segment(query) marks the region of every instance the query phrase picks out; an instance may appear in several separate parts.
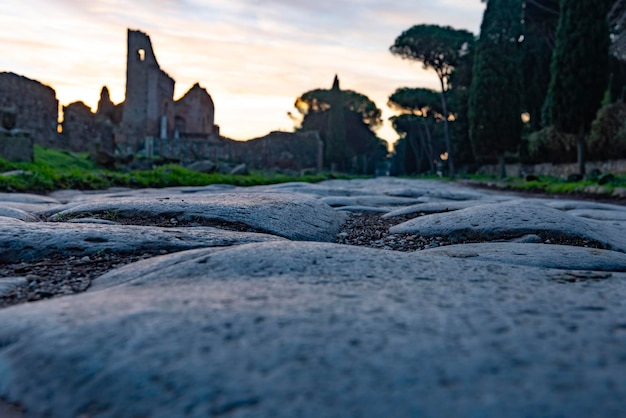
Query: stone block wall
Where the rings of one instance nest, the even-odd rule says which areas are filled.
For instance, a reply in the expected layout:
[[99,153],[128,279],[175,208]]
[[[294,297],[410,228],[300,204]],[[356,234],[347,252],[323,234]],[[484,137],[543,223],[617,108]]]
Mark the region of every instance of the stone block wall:
[[159,67],[149,37],[145,33],[128,29],[127,69],[126,80],[126,94],[122,123],[123,131],[128,137],[141,138],[148,136],[160,136],[162,115],[166,116],[166,124],[167,136],[173,136],[174,122],[174,107],[173,98],[175,81]]
[[72,151],[81,152],[93,152],[97,150],[105,151],[109,153],[114,153],[114,127],[110,119],[103,115],[94,114],[89,107],[82,102],[75,102],[67,106],[63,107],[64,120],[62,124],[63,128],[62,137],[62,148]]
[[33,139],[28,133],[16,130],[10,131],[0,128],[0,158],[8,161],[17,162],[31,162],[34,160]]
[[214,122],[214,104],[212,99],[206,90],[196,83],[182,98],[175,102],[175,128],[179,133],[204,134],[211,134],[218,135]]
[[17,117],[16,128],[29,132],[35,144],[50,147],[58,147],[59,136],[57,132],[59,104],[53,89],[37,81],[9,72],[0,72],[0,108],[9,107],[15,109]]
[[[523,177],[529,174],[551,176],[565,178],[570,175],[578,173],[578,163],[562,164],[543,163],[534,165],[516,164],[506,164],[507,175],[512,176],[518,176]],[[622,174],[626,174],[626,160],[611,160],[607,161],[586,162],[586,171],[589,172],[596,169],[603,173]],[[499,165],[484,165],[476,172],[479,174],[493,175],[495,176],[499,175]]]
[[321,169],[323,154],[323,148],[321,139],[316,131],[298,133],[282,132],[273,132],[264,137],[254,139],[249,141],[241,142],[234,141],[232,148],[232,161],[239,163],[246,163],[250,168],[292,170],[296,171],[308,168]]

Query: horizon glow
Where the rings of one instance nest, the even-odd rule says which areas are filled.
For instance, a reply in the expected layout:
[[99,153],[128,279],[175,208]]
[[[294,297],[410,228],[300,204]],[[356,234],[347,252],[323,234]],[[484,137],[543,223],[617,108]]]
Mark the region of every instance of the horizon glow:
[[376,133],[391,144],[398,136],[386,120],[395,113],[386,106],[387,99],[398,87],[426,87],[438,89],[438,81],[434,73],[425,71],[420,63],[407,61],[391,55],[388,48],[403,31],[416,24],[426,23],[445,25],[478,33],[485,5],[478,0],[401,0],[386,4],[372,0],[267,0],[262,3],[255,0],[137,0],[132,3],[120,0],[98,0],[87,2],[71,0],[11,0],[0,4],[0,71],[10,71],[53,87],[62,106],[81,100],[95,111],[102,86],[107,86],[113,101],[117,103],[124,101],[126,64],[126,28],[141,30],[149,35],[160,67],[176,80],[175,99],[180,98],[196,81],[210,93],[216,106],[216,122],[223,136],[239,140],[252,139],[276,130],[293,131],[293,122],[288,116],[297,97],[309,90],[331,87],[334,75],[338,74],[342,88],[356,91],[371,98],[383,112],[384,125]]

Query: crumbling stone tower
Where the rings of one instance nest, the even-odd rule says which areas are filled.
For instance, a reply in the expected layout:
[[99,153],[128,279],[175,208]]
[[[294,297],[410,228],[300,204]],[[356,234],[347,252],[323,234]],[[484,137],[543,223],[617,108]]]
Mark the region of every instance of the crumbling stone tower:
[[175,81],[160,68],[154,53],[149,36],[142,32],[129,29],[128,34],[127,68],[126,79],[126,93],[122,121],[122,134],[129,140],[136,141],[146,137],[159,137],[164,138],[172,135],[174,127],[174,117],[175,113],[173,99]]

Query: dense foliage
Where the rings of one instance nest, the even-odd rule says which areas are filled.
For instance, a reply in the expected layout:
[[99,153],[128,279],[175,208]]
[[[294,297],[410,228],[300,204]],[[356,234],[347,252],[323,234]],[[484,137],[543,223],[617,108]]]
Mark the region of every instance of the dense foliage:
[[[471,172],[475,167],[475,158],[482,163],[491,162],[505,153],[508,161],[535,162],[584,162],[583,145],[587,145],[587,156],[591,159],[626,158],[626,149],[621,144],[626,135],[626,121],[622,120],[620,106],[626,98],[626,0],[482,0],[487,5],[478,40],[474,42],[468,36],[460,49],[456,29],[431,25],[417,25],[402,33],[391,48],[392,53],[406,59],[420,61],[440,78],[442,97],[441,115],[448,112],[450,116],[438,121],[450,124],[449,135],[442,123],[431,123],[431,136],[435,144],[438,137],[449,138],[446,148],[462,170]],[[425,161],[419,166],[416,160],[431,155],[421,114],[415,111],[395,93],[394,108],[399,114],[391,120],[400,137],[396,147],[397,160],[401,160],[406,172],[421,171],[427,165]]]
[[481,27],[481,34],[476,46],[473,75],[469,98],[470,137],[475,154],[484,160],[498,158],[504,169],[504,153],[515,152],[520,144],[522,124],[521,120],[523,91],[521,66],[522,60],[522,0],[490,0],[485,11]]
[[445,144],[441,135],[440,125],[443,120],[443,112],[441,106],[440,94],[433,90],[422,88],[399,88],[389,98],[388,105],[393,109],[398,110],[400,114],[391,118],[392,126],[400,135],[400,139],[403,149],[398,148],[397,153],[402,163],[397,165],[396,171],[401,174],[411,174],[436,171],[435,162],[439,155],[445,151]]
[[381,111],[370,98],[364,95],[353,91],[340,89],[339,82],[335,77],[332,89],[317,89],[306,92],[297,98],[294,105],[301,118],[298,122],[297,129],[303,131],[318,131],[324,143],[325,166],[330,169],[335,168],[341,171],[363,174],[371,174],[375,171],[376,163],[385,159],[387,152],[386,143],[372,131],[382,124]]
[[550,113],[552,122],[557,129],[564,132],[578,135],[578,158],[580,174],[585,174],[584,137],[595,117],[607,88],[608,82],[609,47],[610,43],[608,26],[606,18],[609,6],[608,0],[562,0],[560,16],[556,34],[556,46],[553,54],[549,95],[550,99]]
[[450,87],[450,80],[455,68],[469,52],[471,45],[474,41],[473,33],[463,30],[458,30],[448,26],[428,25],[416,25],[405,31],[398,37],[390,48],[391,53],[402,58],[422,62],[424,68],[434,70],[440,82],[443,122],[449,170],[451,175],[455,173],[454,154],[449,125],[449,107],[447,94]]

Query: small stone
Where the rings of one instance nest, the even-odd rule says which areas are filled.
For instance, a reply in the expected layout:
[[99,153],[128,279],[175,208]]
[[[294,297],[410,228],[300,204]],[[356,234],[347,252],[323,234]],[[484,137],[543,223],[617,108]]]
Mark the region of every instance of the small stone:
[[87,262],[91,261],[90,257],[89,256],[85,256],[81,258],[80,261],[83,262]]
[[167,251],[163,249],[158,252],[163,255],[168,253],[167,252]]

